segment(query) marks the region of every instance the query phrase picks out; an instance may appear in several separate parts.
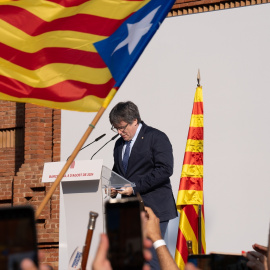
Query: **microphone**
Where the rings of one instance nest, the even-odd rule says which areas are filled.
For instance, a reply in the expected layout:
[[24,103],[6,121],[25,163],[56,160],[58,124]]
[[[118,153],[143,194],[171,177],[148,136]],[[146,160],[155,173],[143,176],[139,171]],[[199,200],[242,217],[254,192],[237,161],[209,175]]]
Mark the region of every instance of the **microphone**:
[[95,139],[95,141],[97,141],[104,137],[105,136],[107,135],[105,134],[102,135]]
[[[102,134],[102,135],[98,137],[93,141],[80,149],[79,151],[80,151],[87,147],[93,143],[98,141],[106,135],[107,134]],[[70,157],[70,156],[66,159],[68,160]]]
[[92,159],[94,156],[95,155],[106,145],[111,141],[112,141],[120,135],[118,134],[117,134],[114,136],[100,148],[99,147],[98,151],[93,154],[90,160],[92,160]]

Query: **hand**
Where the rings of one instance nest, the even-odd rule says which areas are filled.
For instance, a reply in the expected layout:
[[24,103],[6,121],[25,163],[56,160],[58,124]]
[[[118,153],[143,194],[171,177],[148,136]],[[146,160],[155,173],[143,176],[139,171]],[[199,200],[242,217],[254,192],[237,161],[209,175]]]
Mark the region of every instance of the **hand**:
[[200,268],[197,268],[194,264],[190,263],[186,263],[185,266],[185,270],[200,270]]
[[154,242],[158,240],[162,239],[162,237],[160,229],[160,222],[159,218],[155,215],[151,208],[147,207],[145,207],[145,209],[148,215],[148,220],[146,224],[146,227],[147,237],[153,241],[151,242]]
[[[160,231],[160,220],[156,216],[150,207],[145,207],[145,209],[148,215],[148,219],[146,223],[147,235],[151,240],[153,242],[163,239]],[[156,251],[160,266],[160,270],[161,269],[179,270],[179,269],[176,263],[170,253],[166,245],[164,245],[156,249]],[[194,269],[189,269],[192,270]]]
[[115,198],[116,197],[118,193],[117,190],[116,190],[113,188],[111,188],[110,196],[111,198]]
[[102,234],[101,233],[99,246],[97,251],[96,254],[94,261],[93,260],[92,270],[112,270],[112,268],[110,262],[107,258],[107,254],[109,246],[109,242],[108,238],[106,234]]
[[126,195],[129,196],[133,194],[133,188],[131,187],[121,187],[125,190],[122,191],[118,191],[118,193],[122,195]]
[[[99,245],[94,261],[93,260],[92,270],[112,270],[112,268],[110,262],[107,258],[107,254],[109,247],[109,242],[108,238],[106,234],[101,234],[100,242]],[[150,261],[152,257],[151,253],[148,249],[152,246],[152,244],[149,240],[145,239],[144,240],[144,257],[146,261]],[[150,266],[145,264],[142,269],[143,270],[151,270]],[[28,269],[25,269],[25,270],[29,270]],[[32,270],[33,269],[29,269],[30,270]]]
[[[152,244],[150,240],[148,239],[144,239],[143,243],[144,245],[144,257],[146,261],[150,261],[152,259],[152,255],[149,249],[152,247]],[[149,264],[144,264],[144,265],[142,269],[143,270],[151,270],[151,268]]]
[[20,265],[20,269],[23,270],[53,270],[53,268],[51,266],[47,265],[40,265],[40,266],[38,269],[32,260],[27,258],[23,260]]
[[[152,248],[152,243],[149,239],[145,238],[147,237],[146,228],[147,220],[146,214],[145,212],[141,212],[142,229],[143,233],[143,242],[144,248],[143,255],[144,253],[144,258],[146,261],[150,261],[152,259],[152,255],[150,251],[151,246]],[[149,264],[144,264],[142,270],[151,270],[151,268]]]
[[267,257],[267,254],[268,248],[266,247],[255,243],[255,244],[252,245],[253,249],[258,252],[262,254]]
[[266,257],[262,254],[258,252],[254,251],[250,251],[245,254],[245,255],[248,260],[247,265],[248,267],[254,270],[267,270],[267,268]]

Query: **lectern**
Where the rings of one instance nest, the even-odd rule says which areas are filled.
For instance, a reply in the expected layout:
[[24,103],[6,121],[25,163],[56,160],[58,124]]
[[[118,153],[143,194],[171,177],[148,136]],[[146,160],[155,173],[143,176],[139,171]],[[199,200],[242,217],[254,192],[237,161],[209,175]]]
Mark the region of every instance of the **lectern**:
[[[95,229],[92,240],[88,262],[87,269],[91,269],[91,265],[97,249],[100,233],[105,232],[104,215],[104,203],[109,197],[111,187],[134,187],[135,185],[119,175],[115,173],[105,166],[103,166],[103,160],[79,160],[73,162],[63,178],[60,185],[60,205],[59,238],[59,269],[75,269],[75,265],[69,268],[69,264],[71,257],[81,253],[85,240],[90,210],[99,213],[97,220]],[[66,162],[52,162],[50,163],[45,163],[43,173],[42,182],[53,182]]]

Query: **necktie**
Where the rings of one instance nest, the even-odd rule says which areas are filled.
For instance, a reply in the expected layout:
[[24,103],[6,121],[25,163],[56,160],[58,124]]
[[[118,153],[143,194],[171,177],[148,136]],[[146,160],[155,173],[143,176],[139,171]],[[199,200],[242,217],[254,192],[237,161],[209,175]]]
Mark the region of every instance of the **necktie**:
[[131,141],[128,141],[126,144],[126,146],[122,162],[123,162],[123,167],[126,174],[127,166],[128,168],[128,163],[130,151],[130,145]]

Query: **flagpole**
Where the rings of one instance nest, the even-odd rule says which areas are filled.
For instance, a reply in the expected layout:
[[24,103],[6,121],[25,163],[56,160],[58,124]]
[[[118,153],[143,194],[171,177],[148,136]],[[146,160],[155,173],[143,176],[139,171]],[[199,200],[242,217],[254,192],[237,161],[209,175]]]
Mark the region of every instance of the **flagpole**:
[[89,126],[79,142],[76,147],[73,151],[69,158],[66,162],[56,179],[46,195],[36,211],[35,216],[36,220],[39,217],[46,204],[47,204],[49,200],[60,183],[63,177],[67,171],[73,161],[84,144],[99,120],[110,103],[116,92],[116,90],[112,89],[108,96],[106,98],[102,106],[99,110]]

